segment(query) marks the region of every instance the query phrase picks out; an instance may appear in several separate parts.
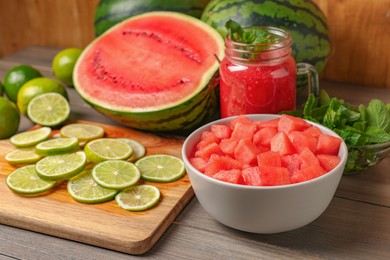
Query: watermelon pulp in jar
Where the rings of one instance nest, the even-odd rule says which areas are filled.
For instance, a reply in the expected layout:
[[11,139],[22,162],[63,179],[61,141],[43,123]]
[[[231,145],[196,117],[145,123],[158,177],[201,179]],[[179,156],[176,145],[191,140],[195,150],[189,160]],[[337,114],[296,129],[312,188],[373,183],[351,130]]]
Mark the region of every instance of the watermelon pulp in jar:
[[226,117],[243,114],[258,114],[262,113],[271,114],[275,114],[287,110],[294,110],[296,106],[296,64],[294,59],[291,55],[291,39],[288,33],[282,30],[270,27],[266,27],[272,33],[277,34],[276,42],[268,44],[246,44],[234,42],[227,37],[225,43],[226,47],[225,52],[225,57],[222,61],[220,68],[220,101],[221,117]]

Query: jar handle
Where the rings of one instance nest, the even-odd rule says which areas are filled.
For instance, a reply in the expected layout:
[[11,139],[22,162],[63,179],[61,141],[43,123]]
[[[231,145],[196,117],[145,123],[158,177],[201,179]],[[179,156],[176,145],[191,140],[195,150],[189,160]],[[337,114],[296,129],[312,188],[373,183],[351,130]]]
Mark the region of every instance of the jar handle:
[[318,96],[320,91],[319,86],[319,76],[317,71],[313,65],[306,63],[298,63],[296,64],[297,70],[297,75],[304,75],[306,74],[308,78],[308,95],[312,93],[316,96]]

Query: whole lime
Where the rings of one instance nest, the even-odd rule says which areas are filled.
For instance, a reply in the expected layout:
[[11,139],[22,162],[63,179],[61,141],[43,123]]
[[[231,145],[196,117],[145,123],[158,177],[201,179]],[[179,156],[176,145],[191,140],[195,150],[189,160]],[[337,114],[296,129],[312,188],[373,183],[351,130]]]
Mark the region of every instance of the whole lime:
[[47,93],[54,92],[58,93],[62,95],[66,98],[68,98],[67,92],[64,86],[59,82],[50,78],[43,77],[39,77],[31,80],[25,83],[20,89],[17,96],[17,105],[20,111],[23,115],[27,115],[27,108],[30,101],[35,97],[41,94]]
[[10,137],[16,133],[19,127],[20,120],[20,116],[19,112],[15,103],[3,97],[0,97],[0,139],[5,139]]
[[20,65],[12,68],[7,72],[4,78],[4,90],[9,99],[15,102],[17,101],[17,94],[20,89],[26,82],[30,80],[38,77],[42,77],[41,73],[36,69],[31,66],[27,65]]
[[76,63],[78,59],[82,52],[82,49],[78,48],[68,48],[59,52],[54,58],[52,64],[52,68],[54,76],[59,80],[69,86],[73,86],[73,71]]

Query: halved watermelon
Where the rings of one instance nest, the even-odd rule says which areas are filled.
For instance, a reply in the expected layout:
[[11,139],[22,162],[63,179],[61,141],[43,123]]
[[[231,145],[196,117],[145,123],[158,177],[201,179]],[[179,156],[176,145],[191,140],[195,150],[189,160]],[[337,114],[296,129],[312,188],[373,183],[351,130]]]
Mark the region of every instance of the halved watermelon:
[[116,25],[97,38],[84,50],[77,63],[74,70],[74,85],[79,95],[100,112],[128,126],[142,130],[157,131],[181,131],[190,130],[202,123],[215,119],[218,112],[218,103],[214,80],[214,76],[219,67],[218,59],[223,59],[224,42],[220,35],[211,27],[198,19],[183,14],[172,12],[150,12],[130,18]]

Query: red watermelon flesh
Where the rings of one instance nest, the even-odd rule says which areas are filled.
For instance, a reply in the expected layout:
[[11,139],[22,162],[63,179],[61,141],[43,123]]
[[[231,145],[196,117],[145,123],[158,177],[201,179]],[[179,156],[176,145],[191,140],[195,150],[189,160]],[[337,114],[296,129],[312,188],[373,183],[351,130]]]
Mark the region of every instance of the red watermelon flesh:
[[214,42],[210,35],[202,30],[191,27],[191,32],[187,31],[189,24],[180,19],[174,19],[170,16],[156,15],[152,19],[148,16],[138,18],[128,22],[122,23],[111,32],[96,40],[92,49],[83,53],[83,59],[96,61],[93,63],[85,63],[78,70],[77,76],[83,78],[83,84],[95,87],[91,88],[84,88],[85,95],[89,95],[98,100],[110,103],[116,107],[137,110],[149,109],[150,107],[165,106],[179,102],[184,97],[193,95],[194,90],[204,86],[202,82],[204,74],[217,61],[212,53],[219,53],[218,45],[198,44],[200,37],[205,42]]

